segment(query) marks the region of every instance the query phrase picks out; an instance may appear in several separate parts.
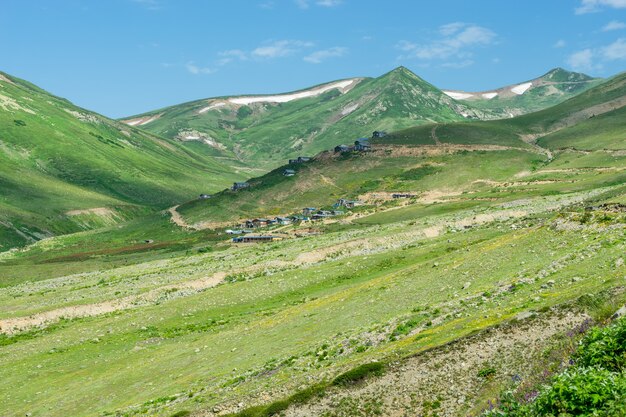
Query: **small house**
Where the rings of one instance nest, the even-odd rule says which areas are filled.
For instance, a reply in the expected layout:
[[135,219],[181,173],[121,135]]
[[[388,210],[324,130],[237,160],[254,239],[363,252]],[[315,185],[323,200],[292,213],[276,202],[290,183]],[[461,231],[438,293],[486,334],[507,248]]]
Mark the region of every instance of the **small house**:
[[277,217],[274,219],[278,224],[283,225],[288,225],[292,223],[292,221],[290,218],[284,217]]
[[243,230],[237,229],[228,229],[224,231],[226,232],[224,233],[229,234],[236,235],[244,233],[243,232]]
[[270,220],[262,218],[258,218],[251,220],[252,227],[256,227],[255,228],[268,226],[269,223],[270,225]]
[[296,172],[295,170],[291,169],[285,169],[283,172],[283,176],[292,177],[290,176],[295,176]]
[[317,211],[317,208],[308,207],[302,209],[302,214],[305,216],[309,216],[313,214]]
[[235,182],[231,188],[231,190],[236,191],[242,189],[249,188],[250,186],[251,185],[247,182]]
[[267,235],[246,235],[244,236],[236,237],[232,238],[232,242],[237,243],[251,243],[266,242],[270,242],[280,240],[283,238],[277,236]]
[[372,135],[373,138],[382,138],[386,136],[387,134],[387,132],[385,131],[374,131]]
[[311,157],[307,157],[299,156],[297,160],[298,160],[298,163],[304,163],[308,162],[312,159]]
[[289,159],[289,164],[296,164],[298,163],[298,159]]
[[208,194],[200,194],[199,197],[199,199],[210,199],[212,196]]
[[338,200],[334,207],[340,207],[353,208],[359,206],[364,205],[364,203],[360,201],[356,200],[351,200],[343,199],[343,198]]
[[360,138],[355,141],[355,145],[354,149],[357,151],[361,151],[361,152],[365,151],[369,151],[371,148],[371,146],[369,142],[369,139],[365,138]]
[[412,198],[416,196],[414,194],[404,193],[394,193],[393,195],[392,193],[392,198],[396,199],[405,198]]
[[344,214],[344,211],[340,210],[335,210],[331,211],[331,213],[333,216],[339,216]]
[[350,149],[350,147],[346,145],[339,145],[335,147],[334,150],[335,153],[348,152]]
[[289,219],[293,222],[300,222],[298,223],[306,222],[310,221],[310,218],[308,216],[294,215],[292,216],[290,216]]

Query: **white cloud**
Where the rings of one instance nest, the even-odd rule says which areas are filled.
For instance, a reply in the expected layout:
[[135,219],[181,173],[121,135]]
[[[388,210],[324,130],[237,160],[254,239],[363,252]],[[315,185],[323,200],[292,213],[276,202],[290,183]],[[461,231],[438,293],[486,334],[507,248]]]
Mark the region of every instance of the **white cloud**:
[[590,71],[602,69],[604,63],[613,61],[626,60],[626,38],[620,38],[608,45],[603,47],[594,49],[588,48],[574,53],[568,57],[567,62],[573,69],[583,71]]
[[189,61],[185,66],[188,72],[195,75],[202,74],[212,74],[216,72],[218,70],[208,67],[200,67],[196,65],[193,61]]
[[556,43],[552,46],[555,48],[562,48],[566,46],[568,44],[563,40],[562,39],[555,42]]
[[455,22],[451,23],[440,26],[439,31],[443,36],[450,36],[456,33],[466,26],[466,24],[461,22]]
[[318,64],[329,58],[336,57],[341,57],[347,53],[348,49],[344,47],[333,47],[328,49],[316,51],[304,57],[303,60],[310,63]]
[[584,14],[596,12],[600,11],[602,8],[606,7],[619,9],[626,8],[626,0],[582,0],[580,6],[574,10],[576,14]]
[[601,30],[605,32],[609,31],[620,30],[626,28],[626,24],[624,22],[616,21],[618,20],[614,20],[605,25]]
[[239,49],[234,49],[230,50],[223,51],[218,53],[219,58],[217,62],[219,66],[223,66],[236,60],[243,61],[248,60],[248,55],[246,52]]
[[594,56],[594,52],[590,49],[585,49],[580,51],[579,51],[572,54],[568,57],[567,62],[572,69],[579,71],[588,71],[593,70],[596,66]]
[[343,3],[343,0],[317,0],[313,1],[309,0],[294,0],[297,6],[303,9],[307,9],[313,4],[317,6],[324,7],[335,7]]
[[295,40],[282,40],[278,41],[275,41],[267,45],[260,46],[253,50],[251,54],[260,58],[272,58],[285,57],[301,51],[303,49],[313,46],[314,43]]
[[327,7],[334,7],[339,5],[343,3],[343,1],[341,0],[320,0],[316,1],[316,3],[318,6]]
[[457,62],[447,62],[442,64],[443,67],[454,68],[458,69],[460,68],[464,68],[470,66],[474,64],[474,61],[470,59],[466,59],[468,60],[464,60]]
[[445,66],[461,68],[473,64],[472,55],[472,49],[493,44],[496,40],[496,34],[488,28],[466,23],[454,22],[439,27],[440,38],[425,44],[420,44],[407,41],[401,41],[395,46],[408,54],[400,58],[416,58],[422,60],[453,60],[444,64]]
[[608,61],[618,60],[622,60],[626,59],[626,38],[620,38],[611,44],[605,47],[601,48],[601,52],[602,58]]

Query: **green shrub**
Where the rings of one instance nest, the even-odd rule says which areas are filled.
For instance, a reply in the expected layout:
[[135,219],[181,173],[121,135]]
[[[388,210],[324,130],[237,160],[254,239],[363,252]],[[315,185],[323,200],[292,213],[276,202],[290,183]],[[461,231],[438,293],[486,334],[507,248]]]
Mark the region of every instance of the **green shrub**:
[[496,374],[496,369],[492,367],[486,367],[482,369],[477,373],[478,378],[479,377],[484,378],[488,378]]
[[337,386],[344,386],[358,383],[371,376],[381,376],[384,372],[385,367],[383,363],[377,362],[373,362],[371,363],[363,364],[338,376],[332,381],[332,385]]
[[581,341],[579,346],[573,358],[578,366],[591,367],[599,367],[616,372],[622,370],[626,370],[626,318],[623,318],[604,328],[595,328],[589,331]]
[[191,413],[190,411],[186,410],[183,410],[176,412],[169,417],[185,417],[190,415]]
[[590,415],[594,412],[598,412],[626,402],[626,378],[622,375],[611,372],[605,369],[595,368],[584,368],[572,367],[554,378],[549,387],[541,392],[536,399],[533,408],[536,415],[544,416],[577,415]]

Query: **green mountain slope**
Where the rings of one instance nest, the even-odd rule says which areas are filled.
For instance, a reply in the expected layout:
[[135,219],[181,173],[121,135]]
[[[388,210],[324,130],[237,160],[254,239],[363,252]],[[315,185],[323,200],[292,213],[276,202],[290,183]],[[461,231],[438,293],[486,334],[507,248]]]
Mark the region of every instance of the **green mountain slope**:
[[0,250],[22,244],[47,236],[110,224],[149,210],[166,207],[180,201],[188,200],[200,192],[209,192],[221,188],[233,179],[248,176],[249,172],[235,174],[237,167],[224,164],[206,155],[75,106],[66,100],[54,96],[29,83],[0,72]]
[[588,89],[601,83],[602,79],[591,77],[585,74],[567,71],[561,68],[555,68],[538,78],[514,85],[508,86],[493,90],[473,93],[451,90],[446,90],[446,93],[477,108],[497,114],[501,117],[511,117],[544,109],[564,101]]
[[[269,167],[280,165],[284,159],[303,154],[313,154],[341,143],[349,144],[358,137],[371,135],[374,130],[393,130],[430,122],[458,121],[467,118],[478,118],[489,117],[487,112],[474,109],[471,105],[457,102],[405,68],[401,67],[378,78],[343,80],[297,92],[276,96],[228,97],[195,101],[128,118],[124,121],[171,139],[176,139],[187,142],[198,141],[204,142],[211,153],[217,152],[229,157],[236,157],[246,162]],[[295,94],[310,96],[283,102],[286,96]]]

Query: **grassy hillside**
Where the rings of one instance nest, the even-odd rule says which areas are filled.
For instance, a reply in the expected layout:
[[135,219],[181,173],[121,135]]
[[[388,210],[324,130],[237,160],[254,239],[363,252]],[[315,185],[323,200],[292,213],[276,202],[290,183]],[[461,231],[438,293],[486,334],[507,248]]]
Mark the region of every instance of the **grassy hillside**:
[[209,192],[219,189],[234,179],[248,176],[250,171],[237,172],[240,166],[224,163],[201,153],[77,107],[66,100],[51,95],[31,84],[5,74],[0,74],[0,249],[4,249],[52,235],[112,224],[148,211],[162,208],[193,198],[200,192]]
[[[567,71],[561,68],[555,68],[542,76],[519,84],[523,85],[529,83],[530,87],[522,94],[516,94],[511,91],[514,86],[504,87],[490,92],[470,93],[474,96],[461,101],[469,103],[477,108],[497,114],[505,118],[529,113],[548,108],[560,103],[603,82],[600,78],[593,78],[585,74]],[[494,98],[486,98],[482,94],[497,93]]]
[[[485,112],[475,110],[471,106],[457,102],[405,68],[401,67],[375,79],[355,79],[355,85],[345,93],[333,88],[318,96],[299,99],[283,103],[263,102],[244,105],[229,103],[229,98],[201,100],[183,104],[128,118],[125,120],[156,119],[140,126],[144,129],[172,139],[193,135],[211,144],[205,146],[230,158],[234,155],[247,162],[272,167],[282,164],[285,159],[299,155],[313,154],[341,143],[349,144],[359,137],[371,135],[374,130],[394,130],[423,123],[464,120],[466,115],[477,118],[488,116]],[[205,109],[221,103],[219,107]]]

